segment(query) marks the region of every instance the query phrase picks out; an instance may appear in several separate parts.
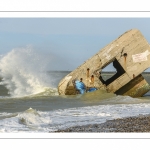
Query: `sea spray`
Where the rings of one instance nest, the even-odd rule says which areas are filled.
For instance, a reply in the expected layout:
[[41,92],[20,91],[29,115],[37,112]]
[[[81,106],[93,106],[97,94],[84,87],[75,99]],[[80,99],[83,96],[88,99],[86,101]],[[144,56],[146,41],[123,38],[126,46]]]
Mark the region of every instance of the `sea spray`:
[[50,68],[49,67],[50,62],[51,64],[50,57],[50,56],[43,55],[40,53],[34,50],[31,46],[27,46],[26,48],[18,48],[14,49],[8,53],[4,56],[1,57],[0,62],[0,76],[2,80],[1,84],[5,85],[8,90],[9,90],[9,94],[14,97],[21,96],[25,96],[40,93],[44,91],[45,89],[49,88],[54,91],[57,92],[56,87],[55,89],[52,81],[54,80],[48,76],[47,72]]

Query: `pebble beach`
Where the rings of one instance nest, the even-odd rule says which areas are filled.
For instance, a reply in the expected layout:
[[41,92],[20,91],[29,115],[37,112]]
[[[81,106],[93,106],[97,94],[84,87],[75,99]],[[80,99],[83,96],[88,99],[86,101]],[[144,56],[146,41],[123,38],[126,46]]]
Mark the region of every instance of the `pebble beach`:
[[123,119],[108,120],[104,123],[100,124],[93,124],[81,126],[77,126],[69,128],[68,129],[55,131],[56,132],[61,132],[59,133],[66,132],[77,132],[82,133],[80,132],[92,133],[90,132],[96,133],[100,132],[101,133],[108,132],[106,133],[113,132],[127,132],[125,133],[136,132],[140,133],[143,132],[150,132],[150,115],[140,115],[135,117],[121,118]]

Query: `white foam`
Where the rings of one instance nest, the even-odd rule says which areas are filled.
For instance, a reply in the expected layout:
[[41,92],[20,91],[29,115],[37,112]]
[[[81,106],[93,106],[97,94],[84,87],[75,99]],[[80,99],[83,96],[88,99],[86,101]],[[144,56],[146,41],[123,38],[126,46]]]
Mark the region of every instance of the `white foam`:
[[[11,115],[12,117],[7,117],[8,115],[7,113],[4,113],[0,114],[0,116],[3,116],[3,119],[1,120],[0,121],[0,132],[7,132],[11,133],[18,132],[48,132],[47,129],[48,125],[52,122],[51,121],[49,117],[49,116],[42,117],[37,111],[31,108],[23,112],[17,114],[19,115],[14,115],[9,113],[9,115],[9,116]],[[4,116],[5,116],[6,116],[5,119]]]
[[21,113],[18,115],[19,123],[24,125],[26,126],[30,129],[39,131],[43,128],[42,127],[46,125],[46,126],[51,123],[51,121],[49,117],[47,118],[48,117],[43,117],[35,110],[31,108],[29,108],[29,109],[22,113]]
[[57,123],[58,127],[60,128],[64,128],[77,125],[82,125],[96,123],[100,123],[104,122],[109,119],[121,118],[123,117],[132,116],[136,116],[140,114],[146,114],[150,113],[150,104],[132,104],[125,105],[121,104],[119,105],[102,105],[89,107],[79,108],[73,108],[71,109],[54,111],[52,114],[49,114],[51,118],[53,123]]
[[[132,116],[136,116],[141,115],[139,114],[145,115],[150,113],[150,104],[148,103],[145,103],[141,104],[127,104],[107,105],[91,106],[87,107],[71,108],[62,110],[58,110],[45,112],[35,110],[31,108],[23,112],[18,113],[18,115],[14,115],[10,114],[8,115],[13,117],[6,117],[5,119],[1,119],[0,122],[0,132],[44,132],[55,131],[59,129],[63,129],[78,125],[84,125],[98,123],[102,123],[106,121],[106,120],[110,120],[120,118]],[[7,114],[2,113],[1,115],[5,115]]]
[[46,87],[53,89],[54,87],[52,83],[52,80],[48,74],[46,73],[49,69],[48,65],[50,64],[50,58],[47,56],[43,55],[32,49],[33,48],[29,46],[25,48],[22,48],[14,49],[0,59],[0,75],[3,79],[1,83],[1,84],[6,85],[7,89],[9,90],[9,94],[14,97],[26,96],[28,95],[40,93],[44,91]]

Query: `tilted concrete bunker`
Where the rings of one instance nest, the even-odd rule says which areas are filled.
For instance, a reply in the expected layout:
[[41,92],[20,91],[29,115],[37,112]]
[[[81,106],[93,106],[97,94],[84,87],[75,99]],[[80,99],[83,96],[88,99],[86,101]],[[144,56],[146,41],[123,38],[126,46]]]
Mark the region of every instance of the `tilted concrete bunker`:
[[[84,83],[88,87],[95,87],[98,89],[104,89],[108,92],[112,92],[117,94],[120,95],[128,95],[132,97],[139,97],[143,95],[149,91],[150,90],[150,86],[149,85],[146,81],[141,74],[142,72],[148,68],[149,68],[150,64],[150,48],[149,44],[139,30],[135,29],[133,29],[126,32],[115,40],[102,49],[92,57],[85,62],[61,80],[58,86],[58,91],[60,95],[72,95],[76,94],[76,90],[72,82],[74,79],[78,79],[82,78]],[[106,81],[105,82],[99,73],[100,72],[101,72],[103,68],[113,62],[113,66],[116,68],[117,72],[115,75]]]

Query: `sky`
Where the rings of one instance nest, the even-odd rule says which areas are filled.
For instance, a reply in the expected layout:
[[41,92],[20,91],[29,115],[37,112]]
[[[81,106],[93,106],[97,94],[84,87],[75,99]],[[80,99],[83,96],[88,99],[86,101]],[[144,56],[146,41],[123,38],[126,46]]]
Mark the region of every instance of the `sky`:
[[[0,18],[0,55],[6,55],[15,48],[20,48],[30,46],[32,46],[35,51],[40,52],[45,56],[49,56],[53,59],[52,63],[54,64],[52,70],[73,70],[83,63],[88,59],[94,55],[108,44],[117,38],[125,32],[131,29],[139,29],[150,44],[150,18],[89,18],[63,18]],[[111,66],[109,69],[112,70]]]

